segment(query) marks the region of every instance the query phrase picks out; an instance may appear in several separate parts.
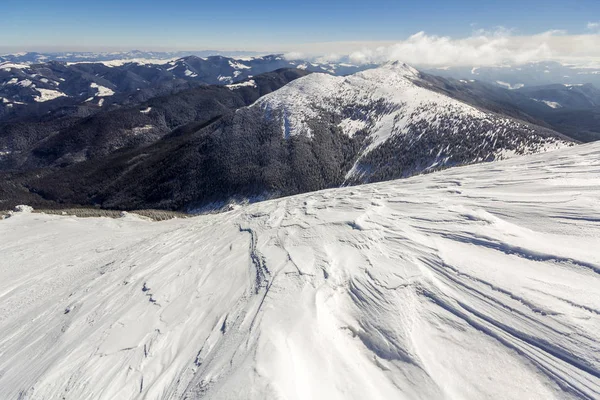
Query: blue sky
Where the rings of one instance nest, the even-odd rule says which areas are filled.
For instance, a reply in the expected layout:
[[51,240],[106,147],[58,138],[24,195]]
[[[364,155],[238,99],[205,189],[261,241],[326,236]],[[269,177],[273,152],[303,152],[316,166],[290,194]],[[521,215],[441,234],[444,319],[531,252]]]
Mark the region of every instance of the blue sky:
[[565,30],[570,34],[585,34],[588,23],[600,20],[600,0],[559,1],[555,0],[414,0],[408,1],[378,0],[362,1],[354,0],[296,1],[274,0],[248,1],[230,0],[225,2],[189,0],[154,1],[150,0],[61,0],[3,0],[0,15],[0,48],[15,50],[39,50],[60,49],[85,50],[137,48],[163,50],[237,49],[246,50],[287,50],[300,43],[355,41],[388,41],[403,40],[422,30],[429,35],[448,36],[454,38],[468,37],[477,29],[492,30],[499,26],[512,29],[514,35],[530,35],[554,29]]

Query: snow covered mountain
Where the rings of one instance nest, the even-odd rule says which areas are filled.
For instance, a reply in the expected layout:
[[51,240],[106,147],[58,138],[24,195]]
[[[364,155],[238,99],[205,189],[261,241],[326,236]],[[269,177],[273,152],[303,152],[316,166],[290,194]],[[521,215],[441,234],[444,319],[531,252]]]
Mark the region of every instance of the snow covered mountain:
[[[225,206],[228,202],[278,197],[345,185],[396,179],[455,166],[547,151],[571,145],[573,141],[547,128],[470,105],[441,93],[415,69],[401,63],[392,63],[344,77],[314,73],[295,80],[246,107],[239,108],[195,129],[186,129],[184,134],[167,135],[147,146],[113,154],[90,162],[81,162],[41,174],[34,171],[26,176],[9,176],[0,188],[0,196],[5,195],[5,204],[15,205],[25,201],[41,207],[53,200],[62,204],[91,205],[127,210],[150,208],[185,210],[201,210],[210,205]],[[48,153],[62,144],[51,139],[40,144]],[[82,149],[89,153],[96,150],[70,146],[66,155]],[[225,86],[234,91],[243,90],[242,83]],[[136,121],[148,120],[135,109]],[[92,129],[89,144],[98,137]],[[78,138],[76,128],[69,137]],[[250,78],[243,85],[253,85]],[[61,156],[51,159],[56,164]]]
[[505,158],[515,154],[529,154],[565,146],[568,140],[563,140],[554,132],[508,117],[487,112],[429,89],[418,71],[403,63],[395,62],[346,77],[316,74],[302,78],[259,100],[254,106],[264,110],[265,114],[278,120],[285,137],[300,135],[312,136],[315,129],[339,129],[347,136],[364,135],[366,144],[361,150],[357,160],[346,176],[347,184],[410,176],[416,173],[454,165]]
[[169,62],[162,67],[169,71],[179,78],[186,79],[196,79],[209,84],[229,84],[252,77],[259,74],[282,68],[295,68],[311,72],[317,72],[335,75],[346,75],[376,67],[370,64],[361,66],[343,63],[320,63],[301,60],[288,60],[282,55],[269,55],[260,57],[250,57],[237,59],[220,56],[214,56],[203,58],[191,56]]
[[93,113],[99,108],[114,105],[121,105],[132,96],[137,97],[142,95],[146,98],[172,92],[180,87],[189,88],[184,84],[230,84],[251,78],[257,75],[283,68],[296,68],[309,72],[319,72],[340,75],[350,74],[374,66],[370,65],[359,66],[342,63],[317,63],[300,60],[288,60],[281,55],[273,55],[257,57],[234,58],[214,55],[206,57],[188,56],[177,59],[155,59],[129,58],[122,60],[98,61],[92,57],[74,62],[45,61],[40,63],[28,62],[0,61],[0,120],[9,118],[14,119],[25,116],[45,116],[50,111],[78,106],[87,108],[88,113]]
[[397,181],[324,191],[250,205],[227,213],[158,223],[128,215],[118,220],[18,213],[0,223],[0,397],[8,399],[276,399],[483,399],[591,399],[600,397],[600,229],[600,143],[595,143],[527,157],[457,168]]

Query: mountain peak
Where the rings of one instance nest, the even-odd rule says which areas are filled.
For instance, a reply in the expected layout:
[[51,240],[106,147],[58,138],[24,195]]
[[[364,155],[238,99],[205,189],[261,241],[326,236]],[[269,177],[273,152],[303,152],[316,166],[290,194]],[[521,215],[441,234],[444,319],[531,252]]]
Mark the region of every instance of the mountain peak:
[[384,69],[391,70],[398,73],[402,73],[406,76],[418,76],[419,71],[413,67],[403,62],[399,61],[390,61],[381,65],[379,68]]

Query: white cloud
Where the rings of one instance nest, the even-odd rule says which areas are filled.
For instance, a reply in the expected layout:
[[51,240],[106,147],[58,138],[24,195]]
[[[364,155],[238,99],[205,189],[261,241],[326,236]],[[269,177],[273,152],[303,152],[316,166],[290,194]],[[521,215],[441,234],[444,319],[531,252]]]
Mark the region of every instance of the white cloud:
[[340,42],[308,44],[296,46],[292,50],[314,58],[327,59],[329,54],[335,53],[335,58],[340,60],[340,55],[346,55],[351,62],[358,63],[380,62],[398,60],[419,66],[483,66],[505,64],[520,64],[539,61],[556,61],[572,63],[587,63],[600,61],[600,34],[569,35],[564,31],[553,30],[534,35],[526,36],[515,35],[511,29],[500,27],[493,31],[477,30],[469,37],[457,39],[445,36],[429,35],[424,32],[416,33],[405,40],[394,42]]
[[588,22],[587,27],[588,31],[589,30],[595,31],[600,30],[600,21],[596,22]]
[[293,51],[288,53],[287,52],[284,56],[286,59],[291,60],[301,60],[305,58],[306,58],[305,54],[301,52]]

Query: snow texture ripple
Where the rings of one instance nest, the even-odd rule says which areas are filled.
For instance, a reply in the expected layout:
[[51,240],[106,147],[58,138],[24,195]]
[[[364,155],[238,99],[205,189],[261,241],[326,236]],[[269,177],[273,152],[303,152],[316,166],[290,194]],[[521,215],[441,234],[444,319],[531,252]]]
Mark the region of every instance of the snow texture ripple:
[[600,144],[590,144],[544,154],[458,168],[397,181],[324,191],[250,205],[223,214],[154,223],[129,214],[119,219],[73,217],[18,213],[0,222],[0,398],[5,399],[440,399],[600,399]]

